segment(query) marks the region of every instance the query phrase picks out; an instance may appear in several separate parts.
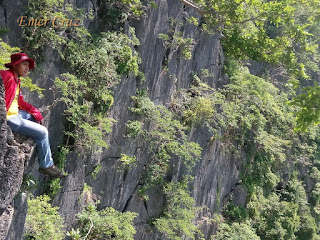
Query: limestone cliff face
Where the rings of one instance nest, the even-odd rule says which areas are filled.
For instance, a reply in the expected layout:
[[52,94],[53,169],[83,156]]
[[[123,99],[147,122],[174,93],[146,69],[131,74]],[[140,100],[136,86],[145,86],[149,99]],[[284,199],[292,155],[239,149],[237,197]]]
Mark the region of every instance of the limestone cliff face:
[[[19,191],[21,186],[22,181],[25,168],[30,158],[33,151],[33,141],[23,136],[19,136],[17,135],[14,137],[9,127],[7,127],[6,120],[6,110],[4,98],[4,90],[2,82],[0,84],[0,147],[1,151],[0,156],[0,239],[4,239],[7,235],[13,219],[16,215],[13,204],[13,200]],[[24,223],[25,215],[20,217],[20,222]],[[22,229],[20,231],[22,234]]]
[[[77,213],[82,210],[81,196],[84,182],[93,187],[93,193],[99,197],[100,201],[99,209],[110,206],[120,211],[133,211],[139,214],[135,221],[137,231],[136,239],[164,239],[159,235],[152,232],[148,223],[149,217],[158,217],[163,203],[163,195],[155,188],[148,193],[150,197],[149,201],[141,200],[138,196],[139,181],[143,173],[145,164],[148,162],[147,147],[142,138],[132,139],[125,138],[125,124],[128,120],[132,120],[132,115],[127,107],[132,105],[131,98],[136,92],[136,80],[131,77],[123,79],[116,89],[114,95],[114,103],[110,115],[117,121],[114,125],[113,130],[107,140],[110,146],[106,151],[98,154],[80,154],[73,152],[68,154],[65,169],[69,174],[60,182],[63,187],[53,200],[53,204],[60,207],[60,213],[64,217],[66,226],[70,228],[73,224]],[[189,87],[192,81],[191,76],[193,72],[197,72],[206,67],[213,75],[205,80],[211,87],[220,87],[225,81],[222,73],[223,55],[218,35],[208,35],[200,31],[198,27],[186,23],[186,17],[191,15],[200,18],[194,10],[184,6],[179,0],[157,0],[158,7],[149,9],[146,15],[140,20],[131,21],[130,25],[136,27],[136,34],[141,44],[138,50],[142,61],[141,68],[146,77],[146,84],[151,99],[156,104],[168,105],[177,90]],[[223,200],[235,187],[238,180],[240,168],[240,161],[232,156],[226,155],[218,141],[209,141],[211,136],[205,128],[200,128],[191,130],[190,139],[200,144],[203,149],[202,158],[194,169],[194,180],[191,187],[193,196],[198,206],[204,206],[208,207],[200,216],[200,220],[204,221],[204,217],[210,217],[213,212],[221,208]],[[53,102],[54,96],[48,89],[52,86],[54,78],[65,70],[53,51],[48,48],[45,60],[30,77],[41,87],[46,88],[45,99],[37,102],[33,95],[26,93],[27,99],[38,107],[49,105]],[[20,46],[22,42],[18,40],[21,29],[17,28],[16,19],[25,9],[26,3],[20,0],[16,6],[12,6],[8,0],[0,1],[0,26],[7,26],[10,31],[4,38],[6,42]],[[169,18],[183,23],[175,27],[175,32],[181,32],[183,37],[195,39],[191,60],[183,60],[180,53],[171,49],[165,49],[162,42],[157,35],[161,33],[168,34],[170,27]],[[62,142],[63,134],[63,107],[60,103],[52,107],[46,116],[53,151]],[[10,156],[17,166],[21,168],[23,164],[18,156],[18,147],[8,146],[6,139],[6,124],[4,120],[3,105],[0,120],[1,133],[0,146],[0,167],[10,159],[3,156]],[[118,160],[121,153],[136,156],[138,163],[133,169],[126,171],[119,171],[120,164]],[[18,218],[14,218],[7,240],[21,239],[22,226]],[[74,2],[78,7],[98,9],[94,1],[83,0]],[[215,226],[208,224],[202,226],[207,240],[215,230]],[[178,178],[185,171],[177,164],[172,173],[172,179]],[[31,172],[36,175],[37,163],[32,157],[27,172]],[[163,61],[170,53],[171,59],[168,64],[169,71],[163,71]],[[21,215],[25,214],[25,203],[20,199],[20,206],[15,206]],[[94,180],[91,173],[99,163],[102,167]],[[0,209],[8,206],[12,199],[8,199],[4,205],[1,198]],[[245,195],[239,189],[240,203]],[[2,180],[2,171],[0,171],[0,185]]]

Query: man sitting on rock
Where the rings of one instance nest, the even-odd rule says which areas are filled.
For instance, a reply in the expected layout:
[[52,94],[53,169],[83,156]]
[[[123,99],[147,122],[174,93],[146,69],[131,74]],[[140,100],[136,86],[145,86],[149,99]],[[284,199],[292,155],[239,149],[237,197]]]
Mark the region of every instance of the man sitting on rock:
[[23,134],[32,137],[36,143],[38,155],[39,165],[40,166],[39,171],[44,174],[54,178],[60,178],[64,175],[59,169],[55,167],[52,159],[47,128],[43,124],[43,117],[38,109],[37,109],[30,104],[24,101],[20,91],[20,77],[23,77],[27,75],[29,71],[35,67],[35,61],[23,53],[19,53],[11,55],[11,62],[4,65],[10,70],[2,70],[0,72],[5,90],[5,98],[7,113],[7,123],[14,133]]

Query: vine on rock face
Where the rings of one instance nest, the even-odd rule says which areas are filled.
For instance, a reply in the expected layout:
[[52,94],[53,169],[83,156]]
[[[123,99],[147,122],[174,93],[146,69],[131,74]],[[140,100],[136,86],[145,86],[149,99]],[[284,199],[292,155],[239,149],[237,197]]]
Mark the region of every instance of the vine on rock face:
[[98,113],[94,115],[91,113],[92,109],[92,102],[86,100],[85,95],[86,94],[85,90],[88,90],[85,83],[74,76],[69,74],[66,74],[61,77],[66,77],[62,80],[57,78],[56,81],[56,86],[61,89],[63,96],[62,100],[67,104],[67,108],[66,113],[68,121],[74,125],[75,129],[71,131],[65,133],[70,136],[76,140],[76,145],[87,149],[95,146],[108,147],[107,143],[103,140],[104,134],[110,132],[112,124],[114,120],[110,118],[103,118],[103,115]]
[[113,104],[112,88],[121,80],[121,75],[128,74],[132,74],[136,76],[140,73],[138,65],[139,61],[138,54],[130,49],[140,43],[134,36],[134,29],[131,30],[132,39],[123,34],[114,32],[101,33],[101,35],[94,38],[90,37],[83,39],[81,43],[74,41],[70,41],[67,46],[67,51],[65,59],[70,65],[70,68],[74,70],[74,75],[68,74],[64,74],[62,79],[56,79],[56,84],[63,94],[62,100],[67,104],[67,108],[66,112],[67,118],[75,127],[74,131],[70,131],[66,134],[76,139],[76,144],[85,148],[89,148],[93,146],[109,147],[103,139],[106,133],[110,132],[112,124],[116,121],[107,117],[107,112]]
[[[188,141],[185,131],[187,129],[181,124],[167,108],[161,105],[156,105],[147,97],[143,91],[139,91],[137,95],[132,97],[135,104],[130,110],[135,113],[143,117],[142,121],[150,125],[148,129],[141,129],[137,132],[142,135],[149,144],[148,150],[151,155],[150,162],[147,166],[143,180],[144,184],[140,190],[141,195],[144,195],[146,190],[157,184],[162,184],[169,169],[170,160],[177,159],[186,167],[187,171],[191,171],[196,162],[200,159],[202,148],[196,143]],[[127,125],[128,134],[137,131],[129,128],[138,125],[131,123]]]
[[170,24],[170,28],[168,34],[162,33],[158,34],[158,38],[162,40],[163,46],[166,53],[163,60],[162,65],[163,63],[164,70],[168,70],[168,66],[174,55],[175,54],[177,54],[178,58],[182,58],[184,60],[191,60],[192,56],[192,52],[194,45],[194,39],[192,38],[187,38],[183,36],[183,32],[181,30],[182,22],[175,19],[171,17],[169,20]]
[[[130,110],[140,116],[141,120],[130,121],[126,124],[128,137],[135,137],[139,136],[143,137],[148,144],[148,152],[150,155],[150,160],[146,166],[145,172],[142,178],[142,186],[139,190],[140,195],[147,200],[146,191],[156,185],[160,186],[163,188],[167,203],[161,216],[153,221],[154,224],[158,230],[170,239],[179,239],[187,237],[194,239],[196,236],[201,237],[201,233],[193,222],[196,217],[197,209],[195,203],[188,190],[188,183],[192,180],[189,174],[196,163],[200,158],[202,150],[198,143],[189,141],[186,132],[187,128],[182,124],[176,116],[163,105],[155,105],[146,95],[146,91],[142,90],[137,92],[136,96],[133,96],[134,105]],[[170,163],[176,166],[181,164],[185,171],[186,178],[180,182],[167,182],[165,178],[170,170]]]

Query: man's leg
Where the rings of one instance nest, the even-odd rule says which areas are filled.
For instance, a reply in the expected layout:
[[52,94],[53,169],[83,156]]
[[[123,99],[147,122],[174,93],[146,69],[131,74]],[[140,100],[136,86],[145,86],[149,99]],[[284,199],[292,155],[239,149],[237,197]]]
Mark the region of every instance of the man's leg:
[[23,119],[29,120],[35,122],[36,122],[35,118],[29,113],[23,110],[19,110],[19,116]]
[[8,119],[8,124],[15,133],[23,134],[32,137],[36,143],[37,146],[39,163],[40,168],[48,168],[52,166],[53,166],[53,162],[51,154],[47,128],[39,124],[29,120],[24,119],[22,118],[27,118],[31,119],[31,115],[25,112],[26,111],[21,111],[18,116]]

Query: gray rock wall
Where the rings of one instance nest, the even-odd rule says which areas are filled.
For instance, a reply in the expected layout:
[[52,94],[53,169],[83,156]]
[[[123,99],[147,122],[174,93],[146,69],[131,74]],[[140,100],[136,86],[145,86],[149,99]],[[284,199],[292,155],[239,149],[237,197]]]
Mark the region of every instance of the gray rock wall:
[[[137,81],[131,77],[123,78],[116,89],[114,95],[114,104],[109,115],[117,121],[107,140],[110,146],[106,151],[98,154],[89,153],[85,154],[75,151],[68,154],[65,170],[69,175],[60,181],[63,187],[53,200],[53,204],[60,207],[60,213],[64,217],[67,228],[73,226],[77,213],[82,210],[84,200],[82,195],[84,182],[90,185],[96,198],[100,199],[99,209],[110,206],[120,211],[132,211],[140,214],[135,220],[137,232],[135,239],[165,239],[161,235],[151,232],[152,228],[148,223],[150,217],[158,217],[163,203],[163,196],[160,190],[156,187],[149,192],[150,200],[146,202],[138,197],[139,181],[143,174],[145,165],[148,161],[147,146],[143,139],[129,139],[125,137],[125,124],[128,120],[132,120],[132,115],[128,109],[132,104],[130,96],[135,95],[137,88]],[[150,98],[157,104],[163,104],[168,106],[175,92],[183,88],[188,88],[192,81],[191,76],[193,72],[198,72],[203,68],[209,69],[213,76],[205,80],[211,87],[219,87],[225,80],[222,74],[223,55],[218,35],[209,35],[201,31],[199,27],[187,24],[186,17],[190,16],[201,17],[194,10],[184,6],[179,0],[158,0],[156,8],[150,8],[141,20],[133,20],[129,23],[136,28],[136,32],[141,44],[138,50],[142,60],[141,68],[147,78],[144,86],[148,88]],[[240,166],[239,160],[225,153],[223,148],[218,141],[208,141],[212,137],[205,128],[198,128],[191,131],[190,139],[200,144],[203,149],[202,159],[194,169],[194,180],[190,188],[197,205],[207,207],[200,215],[198,220],[204,222],[202,229],[208,239],[216,228],[205,220],[212,217],[214,213],[220,209],[224,198],[230,193],[237,182],[239,176]],[[52,86],[54,78],[65,71],[55,52],[48,48],[46,59],[31,76],[38,85],[47,89],[43,100],[37,101],[35,94],[25,93],[27,99],[38,107],[50,105],[54,102],[54,97],[48,89]],[[175,26],[175,31],[180,32],[184,38],[195,38],[191,60],[184,60],[179,50],[165,48],[162,41],[158,37],[159,33],[170,34],[170,22],[172,20],[183,23]],[[21,42],[17,38],[20,31],[14,23],[16,16],[24,11],[25,3],[18,1],[16,9],[5,0],[0,2],[0,27],[5,24],[11,31],[3,38],[7,42],[21,47]],[[46,113],[46,118],[53,150],[63,141],[63,104],[54,104]],[[121,153],[137,156],[137,166],[130,170],[119,170],[120,165],[119,160]],[[7,240],[21,238],[21,223],[16,219],[11,226]],[[94,2],[81,0],[73,3],[80,7],[98,9]],[[27,172],[36,174],[37,164],[35,160],[31,159]],[[183,168],[177,167],[173,171],[173,178],[178,178],[183,172]],[[92,172],[99,163],[102,167],[95,180],[92,176]],[[172,56],[166,70],[163,65],[164,58],[168,55]],[[20,206],[25,209],[25,201],[20,200]],[[5,146],[5,142],[0,140],[0,146]],[[18,215],[23,217],[24,210]],[[2,151],[0,151],[0,165]]]
[[[4,98],[4,90],[1,77],[0,88],[0,146],[1,150],[0,157],[0,240],[5,239],[9,229],[13,225],[14,225],[17,214],[14,207],[14,199],[19,191],[21,186],[25,167],[26,167],[33,151],[33,141],[26,137],[17,135],[14,137],[9,127],[7,127],[6,120],[6,110]],[[24,222],[25,215],[19,218],[19,222]],[[20,234],[17,239],[21,238],[23,227],[20,227]]]

